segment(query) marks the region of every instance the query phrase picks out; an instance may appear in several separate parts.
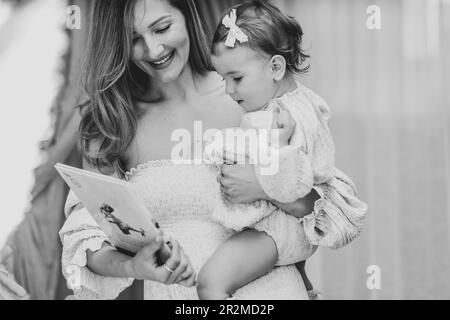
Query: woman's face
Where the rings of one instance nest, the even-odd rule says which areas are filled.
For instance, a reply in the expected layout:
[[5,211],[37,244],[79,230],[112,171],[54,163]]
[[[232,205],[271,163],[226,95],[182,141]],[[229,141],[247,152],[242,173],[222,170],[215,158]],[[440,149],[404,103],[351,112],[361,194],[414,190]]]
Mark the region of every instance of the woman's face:
[[135,5],[134,10],[134,26],[133,39],[132,60],[137,66],[156,80],[163,83],[167,83],[177,79],[180,75],[188,62],[190,47],[189,37],[184,16],[179,10],[171,6],[167,1],[161,0],[138,0]]

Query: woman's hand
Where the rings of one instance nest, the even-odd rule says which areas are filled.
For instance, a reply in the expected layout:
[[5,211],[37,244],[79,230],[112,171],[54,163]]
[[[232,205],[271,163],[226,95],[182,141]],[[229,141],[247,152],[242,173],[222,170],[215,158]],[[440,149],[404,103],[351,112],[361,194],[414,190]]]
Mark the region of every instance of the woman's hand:
[[189,259],[176,240],[172,240],[168,243],[171,250],[170,256],[163,265],[158,265],[157,252],[162,249],[164,245],[163,237],[159,236],[148,245],[144,247],[136,254],[134,258],[130,259],[129,268],[131,269],[130,273],[131,277],[141,280],[152,280],[168,284],[172,284],[176,283],[188,287],[195,285],[196,274],[191,265]]
[[254,165],[229,165],[225,164],[221,166],[221,173],[217,178],[217,180],[220,184],[222,193],[227,200],[233,203],[250,203],[259,200],[269,200],[269,198],[260,185],[256,177]]

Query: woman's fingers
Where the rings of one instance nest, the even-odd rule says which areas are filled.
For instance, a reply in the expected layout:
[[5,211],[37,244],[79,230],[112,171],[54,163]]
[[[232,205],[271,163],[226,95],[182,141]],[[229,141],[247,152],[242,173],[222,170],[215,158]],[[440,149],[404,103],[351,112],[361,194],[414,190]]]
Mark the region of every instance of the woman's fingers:
[[187,269],[189,266],[189,262],[187,258],[182,255],[180,263],[173,273],[170,276],[168,280],[169,283],[176,283],[177,281],[180,277]]
[[150,259],[154,259],[155,257],[156,252],[160,250],[162,248],[163,244],[163,238],[160,236],[158,236],[155,238],[147,245],[142,249],[144,254],[145,258]]
[[184,262],[186,263],[186,267],[184,271],[176,278],[175,283],[188,287],[193,286],[195,283],[196,278],[196,274],[191,264],[188,256],[182,250],[182,262],[180,265]]
[[[170,244],[171,242],[171,247],[172,251],[171,255],[167,261],[166,262],[164,268],[167,272],[168,273],[168,277],[166,281],[167,284],[172,284],[175,278],[173,275],[179,266],[181,262],[181,256],[180,247],[177,241],[172,239],[171,238]],[[178,276],[181,272],[176,275]]]
[[132,260],[133,277],[137,279],[153,280],[155,281],[164,282],[168,279],[169,275],[167,271],[161,266],[158,266],[157,255],[158,251],[163,247],[164,243],[162,236],[157,236],[138,252]]
[[196,285],[196,278],[197,276],[195,272],[193,272],[193,274],[188,278],[177,283],[179,284],[186,287],[191,287],[195,285]]
[[181,273],[175,281],[177,283],[178,283],[191,277],[194,272],[192,267],[189,262],[184,272]]

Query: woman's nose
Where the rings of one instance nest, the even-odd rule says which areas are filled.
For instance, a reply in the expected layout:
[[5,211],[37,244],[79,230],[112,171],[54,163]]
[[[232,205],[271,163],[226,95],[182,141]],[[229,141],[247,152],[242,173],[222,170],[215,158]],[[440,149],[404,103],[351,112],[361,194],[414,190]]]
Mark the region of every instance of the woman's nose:
[[162,53],[164,52],[164,48],[162,44],[154,38],[149,36],[145,36],[146,52],[147,55],[151,60],[155,60],[159,58]]

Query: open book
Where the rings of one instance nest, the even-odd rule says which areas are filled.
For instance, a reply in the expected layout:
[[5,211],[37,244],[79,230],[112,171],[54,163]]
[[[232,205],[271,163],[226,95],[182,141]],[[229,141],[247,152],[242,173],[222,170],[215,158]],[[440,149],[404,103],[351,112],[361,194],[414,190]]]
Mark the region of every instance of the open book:
[[61,176],[76,195],[108,237],[110,241],[116,248],[124,250],[128,254],[136,253],[141,248],[150,242],[150,239],[162,234],[156,221],[152,218],[151,214],[147,209],[143,201],[137,194],[129,182],[112,177],[76,168],[58,163],[54,166]]

